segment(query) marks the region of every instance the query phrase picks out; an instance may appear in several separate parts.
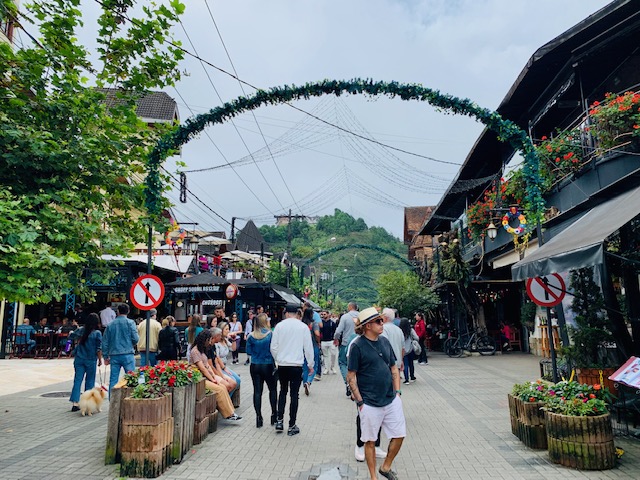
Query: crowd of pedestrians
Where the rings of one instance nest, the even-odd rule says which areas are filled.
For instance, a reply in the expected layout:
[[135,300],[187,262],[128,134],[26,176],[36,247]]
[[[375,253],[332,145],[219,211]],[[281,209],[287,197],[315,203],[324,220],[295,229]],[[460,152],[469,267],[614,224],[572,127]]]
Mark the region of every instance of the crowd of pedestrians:
[[[298,417],[300,389],[309,397],[314,380],[321,381],[321,375],[335,375],[339,367],[347,395],[356,407],[356,426],[355,459],[366,463],[372,480],[378,474],[391,479],[398,478],[391,466],[407,433],[401,399],[401,384],[408,385],[416,381],[414,361],[427,365],[427,326],[422,313],[416,313],[414,326],[407,318],[399,318],[396,310],[387,307],[381,312],[373,306],[360,311],[356,302],[350,302],[341,318],[326,309],[316,313],[307,302],[299,307],[290,305],[285,308],[284,318],[274,326],[262,307],[250,310],[244,326],[235,312],[227,318],[222,308],[216,308],[208,322],[199,314],[192,315],[183,336],[187,345],[185,350],[175,320],[171,315],[158,322],[156,309],[151,309],[149,321],[140,321],[138,325],[128,317],[129,305],[119,304],[115,311],[109,304],[98,314],[87,315],[81,328],[75,333],[78,338],[74,361],[75,375],[71,397],[72,411],[77,411],[82,381],[86,391],[94,387],[97,367],[103,363],[111,366],[109,389],[117,383],[121,370],[127,372],[135,369],[135,347],[140,355],[140,365],[155,365],[158,361],[175,360],[185,357],[203,373],[208,389],[214,391],[221,416],[233,423],[243,420],[235,411],[231,398],[241,384],[241,376],[229,367],[240,363],[239,352],[243,338],[246,345],[246,359],[253,387],[253,403],[257,429],[264,426],[262,401],[266,384],[269,408],[266,413],[276,433],[284,432],[287,420],[287,435],[299,435]],[[390,439],[387,452],[380,446],[381,431]],[[33,329],[28,320],[20,327]],[[64,324],[64,328],[73,329],[72,323]],[[376,471],[376,459],[383,461]]]

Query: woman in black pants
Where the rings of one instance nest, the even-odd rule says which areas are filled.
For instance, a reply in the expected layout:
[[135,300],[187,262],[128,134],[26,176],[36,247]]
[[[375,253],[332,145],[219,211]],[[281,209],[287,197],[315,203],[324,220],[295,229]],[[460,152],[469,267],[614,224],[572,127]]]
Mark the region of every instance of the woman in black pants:
[[254,389],[253,401],[256,414],[256,427],[259,428],[263,426],[263,419],[261,410],[263,386],[266,382],[269,392],[269,400],[271,407],[271,425],[275,425],[277,418],[277,389],[275,371],[275,363],[270,351],[272,333],[269,327],[269,320],[266,314],[261,313],[254,319],[253,332],[248,336],[246,348],[247,353],[251,358],[250,372]]

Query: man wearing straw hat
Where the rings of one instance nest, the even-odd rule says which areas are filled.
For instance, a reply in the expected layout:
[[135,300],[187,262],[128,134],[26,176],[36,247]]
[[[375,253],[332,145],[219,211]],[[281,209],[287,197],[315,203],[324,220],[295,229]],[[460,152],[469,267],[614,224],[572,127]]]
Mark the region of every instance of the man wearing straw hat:
[[393,480],[398,480],[397,474],[391,469],[391,465],[401,446],[406,433],[406,425],[401,400],[400,379],[394,352],[388,340],[382,336],[384,319],[375,308],[371,307],[360,312],[356,321],[357,326],[362,329],[363,335],[354,341],[349,355],[347,380],[359,410],[362,432],[361,439],[365,444],[365,456],[371,479],[376,479],[376,460],[375,443],[381,426],[390,442],[386,458],[378,471],[384,477]]

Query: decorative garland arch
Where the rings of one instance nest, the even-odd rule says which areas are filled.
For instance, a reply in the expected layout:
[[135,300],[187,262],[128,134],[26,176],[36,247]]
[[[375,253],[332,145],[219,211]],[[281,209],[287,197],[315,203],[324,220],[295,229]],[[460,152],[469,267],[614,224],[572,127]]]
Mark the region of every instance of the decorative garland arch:
[[337,96],[348,94],[386,95],[391,98],[399,97],[403,100],[412,100],[423,101],[447,113],[473,117],[495,132],[501,141],[509,144],[522,153],[524,160],[523,173],[527,189],[527,199],[529,215],[535,219],[541,218],[544,208],[544,202],[541,192],[541,180],[539,172],[539,161],[531,141],[525,132],[514,123],[501,117],[497,112],[479,106],[468,99],[462,99],[416,84],[404,84],[396,82],[384,82],[357,78],[349,81],[326,80],[306,84],[302,86],[287,86],[275,87],[268,90],[257,90],[252,96],[243,96],[212,109],[206,113],[187,119],[184,125],[165,135],[159,140],[149,157],[148,172],[146,179],[146,206],[151,217],[159,216],[162,208],[162,183],[159,169],[164,159],[177,149],[191,140],[209,124],[221,124],[243,112],[254,110],[261,106],[280,104],[302,99],[332,94]]

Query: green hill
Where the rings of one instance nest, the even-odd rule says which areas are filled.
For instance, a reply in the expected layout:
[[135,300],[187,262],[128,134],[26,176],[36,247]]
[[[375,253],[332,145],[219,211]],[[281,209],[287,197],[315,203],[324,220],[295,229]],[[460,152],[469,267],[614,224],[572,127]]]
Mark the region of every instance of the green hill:
[[[331,301],[332,305],[354,300],[364,305],[372,305],[378,298],[375,282],[379,276],[392,270],[407,270],[408,266],[392,256],[383,252],[359,248],[349,248],[322,256],[311,263],[305,271],[304,285],[312,289],[312,298],[320,300],[320,304]],[[351,245],[369,245],[395,252],[406,259],[407,247],[398,239],[381,227],[369,227],[361,217],[357,219],[337,208],[332,215],[322,216],[315,225],[295,220],[290,224],[292,262],[298,267],[315,255],[336,247]],[[259,227],[269,250],[274,253],[274,259],[281,259],[283,254],[287,250],[288,226],[265,226]],[[285,270],[277,264],[272,266],[272,280],[281,280]],[[295,281],[292,280],[292,288],[299,290],[298,275],[295,271]]]

